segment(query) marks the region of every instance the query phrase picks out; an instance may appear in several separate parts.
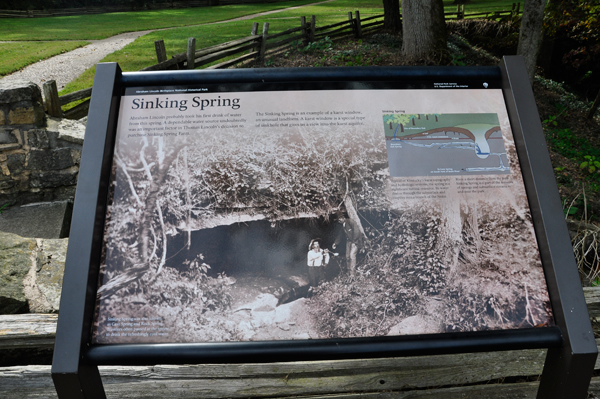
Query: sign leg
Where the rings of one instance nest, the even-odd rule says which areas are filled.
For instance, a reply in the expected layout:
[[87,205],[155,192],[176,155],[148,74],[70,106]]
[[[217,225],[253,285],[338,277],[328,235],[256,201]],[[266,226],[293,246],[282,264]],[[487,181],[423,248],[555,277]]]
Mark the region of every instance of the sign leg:
[[591,353],[578,354],[573,352],[567,344],[557,348],[549,348],[539,386],[537,397],[539,399],[565,398],[578,399],[586,399],[588,396],[588,388],[594,369],[597,354]]
[[106,399],[106,395],[103,386],[99,371],[97,366],[81,366],[77,373],[53,373],[52,376],[59,399]]

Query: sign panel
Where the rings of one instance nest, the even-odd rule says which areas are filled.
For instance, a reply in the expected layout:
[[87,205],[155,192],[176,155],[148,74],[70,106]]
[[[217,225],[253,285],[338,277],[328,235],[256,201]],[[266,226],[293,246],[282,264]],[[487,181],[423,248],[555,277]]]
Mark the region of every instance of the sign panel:
[[121,98],[92,342],[96,344],[297,340],[408,335],[543,327],[555,325],[520,167],[502,92],[493,82],[473,90],[440,83],[433,89],[400,89],[391,84],[349,83],[300,90],[286,84],[202,85],[179,87],[128,87]]

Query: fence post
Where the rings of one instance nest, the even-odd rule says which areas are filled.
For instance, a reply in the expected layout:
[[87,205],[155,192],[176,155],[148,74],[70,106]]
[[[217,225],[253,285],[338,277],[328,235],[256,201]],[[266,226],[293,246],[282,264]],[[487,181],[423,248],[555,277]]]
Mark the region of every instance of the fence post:
[[316,23],[316,17],[317,16],[313,15],[311,17],[310,27],[309,42],[314,42]]
[[[251,34],[252,36],[256,36],[258,31],[258,23],[256,22],[254,22],[252,26]],[[254,47],[249,50],[250,53],[254,51],[258,51],[259,49],[259,47]]]
[[167,60],[166,49],[165,50],[164,40],[159,40],[154,42],[155,46],[158,63],[159,63],[163,62]]
[[264,23],[263,26],[263,30],[260,49],[259,56],[259,62],[262,66],[265,63],[266,47],[267,42],[268,34],[269,23]]
[[520,9],[521,3],[517,3],[516,15],[518,16],[520,12]]
[[195,51],[196,39],[192,37],[188,39],[187,54],[187,69],[194,69],[195,67]]
[[355,24],[356,28],[355,33],[356,38],[361,38],[362,36],[362,30],[360,16],[359,10],[356,10],[355,13]]
[[64,115],[60,106],[57,87],[55,80],[51,80],[44,83],[43,86],[43,104],[46,111],[48,115],[61,118]]
[[355,36],[356,36],[356,27],[355,22],[353,19],[352,12],[348,12],[348,18],[349,24]]
[[302,35],[302,42],[303,46],[307,46],[309,43],[309,36],[308,27],[305,16],[301,16],[301,25],[302,31],[301,29]]
[[456,19],[463,19],[462,8],[462,4],[459,3],[456,7]]

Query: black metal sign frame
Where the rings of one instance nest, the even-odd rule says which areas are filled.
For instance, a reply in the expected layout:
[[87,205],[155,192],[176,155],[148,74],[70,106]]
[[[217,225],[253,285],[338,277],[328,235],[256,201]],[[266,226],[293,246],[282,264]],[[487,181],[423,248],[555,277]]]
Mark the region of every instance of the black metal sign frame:
[[[52,369],[52,376],[60,398],[106,398],[98,369],[99,365],[141,365],[164,364],[266,362],[425,355],[538,348],[549,348],[538,393],[538,398],[585,398],[597,355],[597,350],[563,214],[562,207],[536,106],[522,57],[505,57],[498,67],[447,67],[252,69],[209,71],[122,73],[117,63],[99,64],[97,68],[83,151],[72,222]],[[519,157],[556,325],[548,328],[367,338],[182,344],[135,344],[91,345],[91,338],[110,177],[121,94],[126,87],[153,86],[173,86],[200,83],[208,84],[269,82],[275,84],[279,82],[418,81],[445,78],[500,81]]]

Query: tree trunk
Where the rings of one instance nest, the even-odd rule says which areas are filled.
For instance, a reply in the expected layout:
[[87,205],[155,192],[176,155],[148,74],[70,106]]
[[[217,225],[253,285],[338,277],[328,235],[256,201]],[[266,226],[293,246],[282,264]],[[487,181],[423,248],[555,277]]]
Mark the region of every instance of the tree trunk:
[[400,4],[399,0],[383,0],[384,14],[384,29],[390,30],[395,32],[400,31],[401,27],[400,10]]
[[442,63],[446,61],[448,57],[447,44],[447,33],[445,24],[443,4],[442,0],[402,0],[403,55],[410,59],[427,59],[436,63]]
[[526,0],[524,3],[517,54],[524,57],[526,66],[530,81],[533,82],[537,60],[543,37],[542,27],[543,23],[544,11],[547,0]]

